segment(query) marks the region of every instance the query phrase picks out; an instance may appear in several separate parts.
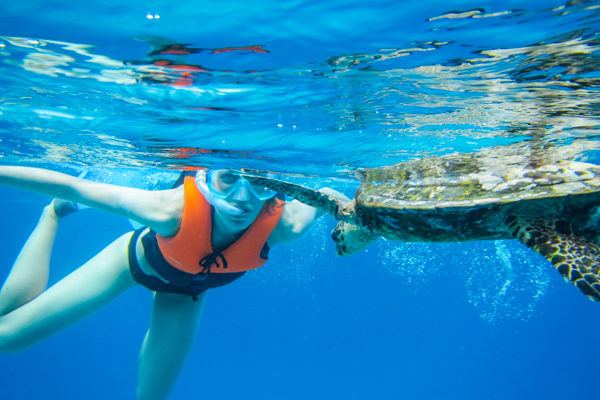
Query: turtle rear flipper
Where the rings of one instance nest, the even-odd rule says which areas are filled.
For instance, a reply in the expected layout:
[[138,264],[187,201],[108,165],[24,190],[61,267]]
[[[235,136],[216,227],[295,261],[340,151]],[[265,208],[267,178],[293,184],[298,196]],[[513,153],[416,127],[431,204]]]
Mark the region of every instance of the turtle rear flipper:
[[590,299],[594,301],[600,301],[600,246],[592,241],[575,235],[566,229],[557,230],[557,223],[546,221],[539,221],[531,222],[512,216],[507,219],[508,226],[512,234],[523,243],[545,257],[565,279],[570,281]]

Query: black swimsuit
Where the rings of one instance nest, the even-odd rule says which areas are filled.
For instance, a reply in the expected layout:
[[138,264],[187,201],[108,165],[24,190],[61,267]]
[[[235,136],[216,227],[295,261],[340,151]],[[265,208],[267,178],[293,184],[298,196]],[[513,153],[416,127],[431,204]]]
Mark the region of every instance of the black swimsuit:
[[[206,273],[192,274],[179,270],[167,262],[161,253],[156,238],[156,233],[148,228],[144,227],[135,231],[130,240],[128,248],[128,256],[130,269],[135,281],[153,291],[190,295],[195,301],[198,295],[209,289],[226,285],[241,277],[246,272],[228,273]],[[141,239],[145,257],[150,266],[163,280],[156,276],[147,274],[141,267],[137,258],[136,247],[139,236],[142,235]]]

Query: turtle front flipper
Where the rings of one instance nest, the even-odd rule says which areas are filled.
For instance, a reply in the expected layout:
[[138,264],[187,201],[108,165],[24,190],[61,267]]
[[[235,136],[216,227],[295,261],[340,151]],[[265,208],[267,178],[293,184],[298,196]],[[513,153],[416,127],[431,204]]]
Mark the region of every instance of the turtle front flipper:
[[246,174],[241,175],[254,184],[261,185],[278,192],[291,196],[301,202],[322,210],[332,215],[339,219],[338,210],[346,203],[348,199],[334,194],[333,190],[325,191],[319,191],[300,185],[272,178]]
[[594,301],[600,301],[600,246],[594,242],[573,234],[569,228],[559,227],[556,222],[548,221],[528,221],[511,215],[507,220],[508,227],[513,235],[523,243],[545,257],[565,279],[570,281],[590,299]]

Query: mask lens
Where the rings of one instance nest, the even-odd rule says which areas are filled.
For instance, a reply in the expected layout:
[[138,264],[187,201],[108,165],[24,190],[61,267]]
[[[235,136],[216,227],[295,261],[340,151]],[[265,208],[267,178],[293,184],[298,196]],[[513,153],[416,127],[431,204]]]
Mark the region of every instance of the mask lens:
[[207,184],[210,190],[215,194],[222,197],[226,197],[233,193],[240,182],[241,177],[233,170],[222,169],[220,170],[215,170],[209,171],[207,178]]
[[262,200],[267,200],[275,196],[276,192],[266,187],[252,184],[251,186],[253,191],[256,196],[257,197]]
[[242,177],[240,175],[237,171],[226,169],[222,169],[218,170],[210,170],[207,176],[207,184],[210,191],[217,196],[224,198],[229,196],[233,193],[240,189],[242,185],[246,185],[255,196],[260,200],[264,201],[273,198],[276,194],[276,192],[263,186],[252,184]]

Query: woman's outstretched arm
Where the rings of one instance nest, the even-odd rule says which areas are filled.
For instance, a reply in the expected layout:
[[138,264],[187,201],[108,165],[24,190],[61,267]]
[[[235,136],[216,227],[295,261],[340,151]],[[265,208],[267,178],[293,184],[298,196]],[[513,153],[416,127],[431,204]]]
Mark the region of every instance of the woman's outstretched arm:
[[178,228],[183,207],[183,193],[181,188],[169,190],[153,191],[90,181],[54,171],[39,168],[10,166],[0,166],[0,184],[7,184],[53,197],[57,197],[118,214],[137,221],[151,228],[162,235],[169,236],[175,233]]

